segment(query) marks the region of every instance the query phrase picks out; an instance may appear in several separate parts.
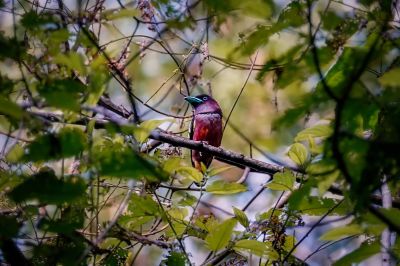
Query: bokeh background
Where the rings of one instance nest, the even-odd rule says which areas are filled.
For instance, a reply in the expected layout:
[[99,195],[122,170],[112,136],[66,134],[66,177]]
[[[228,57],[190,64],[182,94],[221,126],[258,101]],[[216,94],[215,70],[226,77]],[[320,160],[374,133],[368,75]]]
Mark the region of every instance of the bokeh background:
[[[122,62],[127,64],[124,74],[130,79],[133,92],[142,102],[136,100],[137,112],[143,120],[166,120],[159,127],[180,133],[187,138],[190,118],[182,119],[172,117],[190,115],[192,110],[183,99],[186,94],[195,95],[209,92],[220,104],[226,119],[231,112],[221,147],[264,161],[294,167],[293,163],[286,154],[297,133],[303,129],[318,124],[329,124],[335,115],[332,109],[312,113],[294,123],[279,119],[285,115],[287,110],[298,105],[303,100],[303,96],[313,90],[319,80],[318,75],[310,70],[313,63],[310,58],[298,60],[301,54],[295,48],[307,42],[308,26],[289,28],[269,36],[265,43],[252,47],[245,40],[251,32],[276,21],[291,1],[270,0],[238,1],[206,1],[187,12],[188,7],[197,2],[184,0],[156,1],[108,1],[101,1],[103,10],[98,15],[110,16],[124,9],[133,13],[110,19],[100,24],[95,22],[90,30],[95,33],[101,48],[114,59],[125,57]],[[322,243],[318,237],[330,228],[344,224],[348,221],[342,217],[330,216],[299,246],[295,254],[301,259],[306,259],[310,265],[329,265],[334,261],[358,247],[361,239],[353,238],[339,242],[317,252],[307,259]],[[264,174],[250,173],[244,182],[249,191],[231,195],[204,195],[196,212],[211,213],[222,220],[232,216],[232,206],[243,208],[266,183],[271,177]],[[322,0],[313,2],[312,20],[322,28],[321,34],[316,36],[316,45],[326,45],[326,40],[339,41],[327,33],[337,20],[345,18],[351,23],[365,7],[361,1],[340,1]],[[7,36],[14,36],[14,22],[20,20],[24,13],[32,9],[40,13],[59,9],[57,1],[22,1],[6,0],[0,10],[0,29]],[[245,212],[251,220],[275,205],[282,192],[264,189]],[[113,102],[129,111],[131,104],[126,92],[116,80],[112,79],[105,84],[105,92]],[[136,258],[135,265],[157,265],[163,258],[163,250],[146,245]],[[208,253],[202,242],[193,238],[186,238],[185,243],[194,262],[199,266]],[[121,188],[116,190],[100,215],[100,220],[107,221],[114,215],[125,190]],[[292,234],[299,240],[320,217],[305,215],[304,219],[305,225],[288,228],[288,234]],[[75,15],[86,5],[86,10],[93,10],[96,1],[72,1],[62,1],[69,13]],[[16,62],[0,61],[0,73],[10,78],[21,78],[21,73]],[[234,182],[242,177],[243,169],[232,167],[220,174],[219,178]],[[17,141],[2,133],[0,140],[3,157],[9,152]],[[321,66],[325,72],[337,58],[343,47],[339,47],[336,51],[330,51]],[[68,41],[71,46],[76,42],[78,27],[72,22],[68,29],[72,34]],[[346,40],[343,46],[352,46],[364,38],[361,33]],[[71,167],[73,159],[65,161],[65,165],[52,163],[57,173]],[[177,148],[177,153],[190,166],[188,149]],[[375,265],[380,260],[378,255],[364,261],[363,265]],[[227,165],[214,159],[212,167],[217,168]],[[9,129],[0,124],[0,132],[7,133]],[[148,105],[161,112],[173,116],[167,116],[148,108]],[[30,138],[25,132],[20,132],[20,138]],[[17,29],[17,36],[23,36],[23,29]],[[371,84],[377,83],[373,79],[374,73],[370,73]],[[306,16],[294,13],[289,16]],[[191,192],[196,197],[201,193]],[[90,53],[86,49],[79,53]],[[148,23],[138,23],[138,19]],[[258,263],[258,258],[254,258],[254,263]],[[281,65],[286,67],[282,73]],[[265,68],[267,62],[271,67]],[[136,250],[140,247],[131,247]]]

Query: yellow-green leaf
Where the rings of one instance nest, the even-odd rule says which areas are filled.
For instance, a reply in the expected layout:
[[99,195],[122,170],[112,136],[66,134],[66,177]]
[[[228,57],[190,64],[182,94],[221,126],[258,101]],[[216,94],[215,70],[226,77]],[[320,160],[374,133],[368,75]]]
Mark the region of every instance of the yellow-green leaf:
[[142,122],[139,127],[134,130],[134,134],[137,141],[141,143],[145,141],[147,139],[151,132],[153,130],[168,120],[148,120],[143,122]]
[[320,237],[320,240],[327,241],[333,241],[341,239],[345,237],[353,235],[361,234],[364,232],[363,231],[360,226],[356,224],[351,224],[353,225],[348,225],[340,227],[336,227],[332,229],[331,229],[325,233]]
[[218,180],[207,186],[206,191],[210,193],[223,195],[224,194],[233,194],[242,192],[247,191],[247,187],[242,184],[236,183],[230,183],[222,180]]
[[210,170],[209,169],[208,176],[211,177],[221,174],[219,173],[221,173],[230,169],[234,167],[232,166],[224,166],[226,167],[214,168]]
[[260,257],[268,254],[270,250],[270,248],[267,242],[260,242],[256,240],[243,239],[236,242],[233,248],[235,250],[239,252],[241,251],[245,251]]
[[286,235],[285,238],[285,242],[283,247],[285,251],[289,252],[294,246],[296,241],[295,237],[291,235]]
[[333,131],[330,125],[317,125],[310,128],[307,128],[298,133],[296,137],[295,136],[295,141],[298,142],[306,140],[308,140],[310,136],[312,138],[321,137],[325,138],[330,136],[331,135]]
[[381,249],[381,245],[379,241],[375,241],[371,243],[367,242],[362,243],[360,247],[344,256],[337,261],[332,265],[337,266],[341,266],[354,265],[359,263],[378,253]]
[[10,116],[16,119],[20,119],[22,116],[26,114],[25,111],[16,104],[15,103],[0,97],[0,115],[3,114],[9,116]]
[[209,233],[205,239],[205,242],[208,248],[213,251],[217,251],[227,246],[231,237],[231,236],[233,229],[237,222],[236,219],[232,218],[225,221],[212,229]]
[[176,172],[183,176],[184,177],[188,178],[196,182],[201,182],[203,178],[203,174],[200,172],[195,168],[187,166],[183,166],[176,169]]
[[17,143],[10,149],[6,156],[6,160],[9,162],[14,163],[18,162],[22,157],[24,155],[24,151],[23,147],[19,144]]
[[241,210],[235,207],[233,207],[233,212],[234,210],[235,217],[239,222],[242,225],[247,228],[248,227],[250,223],[248,218],[245,213]]
[[319,195],[323,195],[336,180],[340,175],[340,171],[338,170],[334,170],[336,171],[330,172],[328,174],[320,176],[318,184],[318,187]]
[[181,162],[181,158],[177,157],[172,157],[165,161],[163,165],[163,170],[168,173],[173,174],[179,169]]
[[56,64],[60,64],[63,65],[72,71],[77,71],[79,74],[84,75],[86,74],[86,69],[82,55],[76,52],[70,52],[66,54],[60,53],[56,56],[55,55],[54,61]]
[[385,86],[398,87],[400,86],[399,80],[400,74],[400,68],[395,68],[387,72],[382,76],[379,79],[380,83]]
[[273,190],[283,191],[292,190],[295,182],[295,178],[291,172],[287,171],[283,172],[285,173],[278,173],[274,174],[273,179],[271,182],[265,186]]
[[292,145],[288,152],[288,155],[291,160],[299,166],[301,166],[305,164],[308,158],[308,152],[306,148],[303,144],[299,143],[296,143]]

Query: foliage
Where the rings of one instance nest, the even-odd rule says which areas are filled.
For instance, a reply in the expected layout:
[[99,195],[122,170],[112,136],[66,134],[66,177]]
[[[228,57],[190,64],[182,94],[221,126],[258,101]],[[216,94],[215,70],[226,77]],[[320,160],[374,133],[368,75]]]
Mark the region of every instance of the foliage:
[[[399,241],[381,246],[387,232],[400,233],[398,192],[400,188],[400,92],[399,9],[389,1],[338,1],[324,0],[190,1],[176,0],[94,1],[49,1],[42,7],[43,1],[0,1],[0,185],[0,262],[15,265],[131,265],[146,262],[150,265],[178,265],[236,263],[275,265],[293,265],[325,261],[326,248],[337,249],[346,241],[357,239],[358,246],[344,244],[346,253],[343,257],[333,257],[335,266],[360,263],[382,252],[394,263],[399,261]],[[210,90],[221,105],[226,125],[222,151],[235,150],[241,155],[232,159],[228,152],[208,169],[198,170],[191,166],[188,146],[204,153],[204,146],[198,143],[191,146],[181,139],[190,128],[190,111],[182,97]],[[271,176],[253,174],[260,159],[282,164],[282,171],[271,170]],[[306,238],[311,238],[317,252],[309,254],[310,248],[304,248]],[[157,138],[159,132],[168,132],[175,142]],[[328,226],[323,231],[315,229],[324,224]],[[330,220],[339,222],[331,227]]]

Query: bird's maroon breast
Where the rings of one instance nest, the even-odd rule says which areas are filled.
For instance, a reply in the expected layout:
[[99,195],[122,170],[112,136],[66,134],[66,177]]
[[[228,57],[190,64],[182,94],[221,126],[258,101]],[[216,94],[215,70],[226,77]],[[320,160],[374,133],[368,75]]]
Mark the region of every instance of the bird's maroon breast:
[[[193,130],[194,128],[193,136],[193,140],[201,141],[205,141],[210,145],[218,147],[221,143],[222,139],[222,130],[223,132],[222,123],[222,116],[218,113],[208,113],[206,114],[196,114],[193,123],[194,121]],[[213,156],[207,153],[196,151],[192,151],[191,157],[192,157],[192,165],[202,172],[201,163],[203,163],[207,168],[211,163]]]
[[220,146],[222,138],[222,120],[221,115],[216,113],[210,114],[196,114],[194,121],[194,125],[193,140],[205,141],[209,144],[215,146]]

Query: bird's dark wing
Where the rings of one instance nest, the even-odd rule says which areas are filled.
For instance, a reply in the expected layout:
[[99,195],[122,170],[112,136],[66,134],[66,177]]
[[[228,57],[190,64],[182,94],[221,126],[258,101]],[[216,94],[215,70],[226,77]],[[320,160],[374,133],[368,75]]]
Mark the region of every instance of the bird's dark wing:
[[[195,117],[193,113],[192,119],[189,126],[189,137],[192,141],[193,139],[194,131]],[[192,149],[190,149],[190,157],[193,168],[195,166],[194,163],[194,162],[192,158]]]

